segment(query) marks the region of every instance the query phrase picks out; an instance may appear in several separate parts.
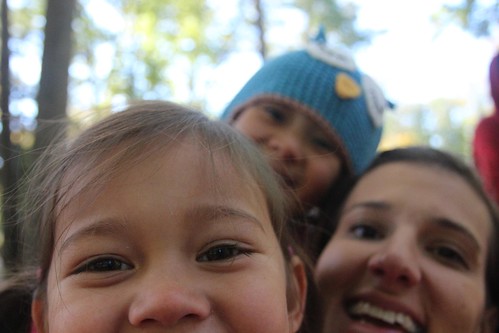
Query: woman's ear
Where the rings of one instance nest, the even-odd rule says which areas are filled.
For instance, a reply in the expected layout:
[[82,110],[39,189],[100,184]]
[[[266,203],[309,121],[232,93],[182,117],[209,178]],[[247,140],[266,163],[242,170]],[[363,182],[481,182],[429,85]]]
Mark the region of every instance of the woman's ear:
[[288,290],[288,308],[290,333],[297,332],[302,324],[305,310],[307,294],[307,276],[305,266],[302,260],[297,255],[293,255],[290,261],[290,274]]
[[36,333],[44,333],[46,332],[45,327],[46,329],[45,320],[45,316],[44,312],[46,303],[42,300],[34,298],[32,302],[31,308],[32,324],[32,329],[33,331],[33,327]]

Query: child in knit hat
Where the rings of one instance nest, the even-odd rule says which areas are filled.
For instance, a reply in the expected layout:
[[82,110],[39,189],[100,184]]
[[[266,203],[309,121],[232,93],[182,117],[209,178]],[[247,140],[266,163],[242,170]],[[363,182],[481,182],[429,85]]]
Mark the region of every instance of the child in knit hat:
[[[322,30],[306,49],[287,53],[267,62],[243,87],[226,108],[221,117],[256,143],[266,155],[274,170],[280,175],[285,187],[297,200],[295,216],[291,223],[294,236],[306,250],[313,263],[329,238],[328,219],[322,217],[323,205],[327,202],[329,212],[333,203],[341,203],[344,185],[354,176],[366,168],[375,155],[382,131],[382,113],[389,104],[374,81],[359,71],[351,56],[343,50],[327,46]],[[312,327],[311,331],[319,331],[313,328],[320,322],[320,313],[314,285],[310,283],[309,287],[304,327]]]
[[305,50],[290,52],[267,62],[246,84],[228,105],[222,115],[222,119],[230,122],[233,126],[255,142],[266,154],[271,164],[301,205],[300,211],[308,211],[314,207],[320,208],[327,193],[335,188],[339,182],[359,173],[366,168],[374,156],[382,133],[382,112],[389,105],[379,88],[372,79],[360,72],[349,53],[339,48],[330,48],[326,43],[324,32],[320,31],[318,35]]
[[491,115],[482,119],[475,130],[475,134],[473,142],[473,155],[476,166],[483,180],[485,186],[487,190],[499,206],[499,53],[491,60],[489,71],[490,87],[490,91],[494,104],[494,111]]

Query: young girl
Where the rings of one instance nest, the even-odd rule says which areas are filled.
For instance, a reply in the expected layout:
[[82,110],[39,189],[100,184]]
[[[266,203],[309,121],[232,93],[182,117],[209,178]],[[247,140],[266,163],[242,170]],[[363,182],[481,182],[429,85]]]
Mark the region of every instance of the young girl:
[[286,230],[285,201],[270,169],[253,146],[225,125],[208,120],[205,116],[173,104],[157,102],[144,102],[130,107],[89,128],[75,139],[52,153],[49,160],[39,162],[44,171],[42,181],[29,192],[35,195],[33,205],[38,210],[31,216],[36,228],[39,275],[32,307],[32,317],[38,333],[77,332],[107,332],[166,329],[185,332],[297,332],[302,322],[307,282],[304,267]]
[[340,213],[334,234],[319,259],[315,273],[319,290],[324,302],[325,323],[322,332],[426,332],[430,333],[451,332],[473,333],[478,332],[493,332],[499,304],[498,274],[499,215],[477,178],[466,165],[446,153],[428,148],[404,148],[381,153],[353,187]]
[[[382,131],[382,113],[389,105],[378,86],[368,76],[361,73],[351,56],[340,48],[327,46],[322,30],[315,40],[304,50],[290,52],[269,61],[250,79],[229,104],[222,115],[223,119],[256,143],[265,154],[276,172],[280,175],[285,188],[296,197],[298,205],[295,210],[295,217],[304,212],[311,217],[307,223],[314,225],[316,216],[323,206],[328,190],[341,193],[344,181],[365,169],[375,155]],[[308,248],[314,247],[313,239],[304,240],[303,231],[299,225],[298,233]]]
[[244,86],[229,104],[222,115],[222,119],[229,121],[234,127],[257,143],[266,154],[274,168],[306,208],[320,206],[327,190],[343,175],[354,175],[365,169],[374,156],[381,136],[383,110],[389,106],[380,89],[367,75],[361,73],[353,59],[345,50],[327,45],[324,32],[320,31],[317,37],[303,50],[290,52],[268,61]]

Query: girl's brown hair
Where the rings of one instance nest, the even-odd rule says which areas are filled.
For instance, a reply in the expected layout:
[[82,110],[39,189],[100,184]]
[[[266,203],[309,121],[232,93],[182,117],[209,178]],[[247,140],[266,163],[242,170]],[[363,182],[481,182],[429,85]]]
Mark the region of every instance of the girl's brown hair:
[[[113,114],[85,130],[73,140],[65,140],[48,149],[39,159],[31,174],[34,178],[27,178],[27,199],[23,203],[23,224],[26,236],[24,253],[28,266],[36,268],[38,274],[22,281],[28,282],[27,290],[34,292],[34,297],[43,298],[46,292],[46,282],[54,247],[54,229],[58,216],[64,208],[79,193],[102,186],[117,172],[138,162],[150,155],[167,153],[167,148],[185,139],[197,143],[199,147],[203,147],[212,159],[215,153],[227,160],[242,177],[258,187],[264,196],[274,230],[279,240],[285,261],[289,263],[291,257],[289,249],[294,249],[294,253],[302,253],[288,231],[287,221],[288,201],[281,189],[275,174],[256,147],[249,141],[226,124],[211,120],[201,113],[169,102],[149,101],[132,104],[122,111]],[[223,177],[215,169],[215,177]],[[288,295],[293,298],[294,290]]]

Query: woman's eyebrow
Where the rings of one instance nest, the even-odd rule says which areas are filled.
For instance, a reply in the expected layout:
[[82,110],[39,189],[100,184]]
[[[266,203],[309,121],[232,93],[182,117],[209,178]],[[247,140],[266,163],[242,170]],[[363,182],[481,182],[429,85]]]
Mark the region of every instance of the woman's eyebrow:
[[459,223],[443,217],[438,217],[433,220],[433,223],[439,227],[456,232],[462,235],[466,238],[470,240],[473,246],[480,251],[481,249],[480,243],[478,241],[474,235],[465,227]]
[[356,209],[365,209],[384,210],[388,210],[391,206],[387,203],[379,201],[366,201],[364,202],[357,203],[349,207],[347,207],[340,213],[344,214]]

